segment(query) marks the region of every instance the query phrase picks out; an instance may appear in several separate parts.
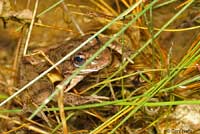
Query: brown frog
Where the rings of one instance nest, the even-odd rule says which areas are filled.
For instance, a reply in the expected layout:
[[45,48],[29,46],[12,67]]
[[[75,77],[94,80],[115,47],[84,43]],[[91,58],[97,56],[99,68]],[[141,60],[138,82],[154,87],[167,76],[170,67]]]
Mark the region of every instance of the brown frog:
[[[75,69],[81,66],[88,59],[101,47],[103,43],[101,42],[102,38],[101,37],[97,37],[83,47],[77,52],[68,59],[59,65],[59,66],[44,77],[39,80],[22,93],[21,97],[23,105],[26,104],[34,104],[38,105],[42,103],[54,90],[54,86],[56,82],[60,81],[64,78],[68,77],[73,73]],[[43,51],[44,55],[39,54],[35,55],[30,55],[23,57],[22,62],[20,66],[18,88],[23,86],[36,77],[41,73],[47,69],[54,63],[55,63],[59,60],[64,56],[70,52],[83,42],[88,39],[91,35],[86,35],[81,37],[69,40],[49,48]],[[79,74],[73,79],[72,79],[70,83],[66,88],[69,89],[73,88],[74,86],[90,73],[96,72],[109,65],[112,59],[112,55],[110,50],[107,47],[101,54],[94,59],[91,63],[87,65],[85,69],[81,70]],[[52,81],[51,78],[51,74],[55,74],[55,73],[59,74],[59,79]],[[45,54],[46,60],[44,57]]]

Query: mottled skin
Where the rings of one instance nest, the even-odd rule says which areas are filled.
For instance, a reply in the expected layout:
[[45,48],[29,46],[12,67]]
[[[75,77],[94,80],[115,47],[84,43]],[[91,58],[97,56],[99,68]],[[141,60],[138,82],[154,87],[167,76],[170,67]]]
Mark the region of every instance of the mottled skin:
[[[57,71],[56,69],[52,72],[56,72],[64,78],[66,78],[72,74],[74,70],[84,63],[87,59],[91,57],[101,46],[102,44],[101,39],[97,38],[95,39],[94,39],[83,47],[76,53],[68,59],[58,66]],[[39,54],[40,55],[33,55],[25,56],[22,60],[22,62],[20,66],[19,82],[18,86],[19,88],[23,86],[32,80],[36,77],[41,73],[50,67],[51,65],[43,56]],[[39,80],[30,87],[25,91],[22,93],[21,97],[23,104],[28,104],[33,103],[38,105],[39,104],[43,101],[52,93],[54,89],[54,85],[49,79],[49,77],[45,76]],[[52,63],[55,63],[63,57],[74,49],[83,42],[88,39],[91,35],[86,35],[81,37],[69,40],[70,41],[63,42],[50,48],[48,48],[43,51],[44,53],[49,59]],[[98,71],[103,68],[110,64],[112,56],[111,57],[111,52],[107,47],[98,57],[89,64],[87,66],[84,70],[81,70],[81,72],[77,77],[73,79],[68,87],[72,88],[80,81],[89,74],[89,73]]]

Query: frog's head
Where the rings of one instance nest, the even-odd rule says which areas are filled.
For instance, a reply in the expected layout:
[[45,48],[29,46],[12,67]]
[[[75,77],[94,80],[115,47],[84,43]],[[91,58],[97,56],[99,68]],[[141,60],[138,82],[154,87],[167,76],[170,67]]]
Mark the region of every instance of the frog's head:
[[[97,38],[99,37],[95,38],[83,47],[77,52],[73,55],[72,55],[70,59],[66,61],[60,66],[62,74],[66,80],[75,70],[81,66],[102,47],[103,44],[99,38]],[[76,76],[76,77],[72,79],[66,91],[70,90],[72,88],[79,82],[86,77],[89,73],[96,72],[97,72],[102,69],[109,65],[112,59],[112,55],[110,50],[107,48],[106,48],[90,63],[83,69],[79,71],[81,72]],[[68,47],[69,49],[73,48],[73,49],[89,38],[92,35],[86,35],[81,37],[76,39],[77,40],[70,41],[68,45],[72,45],[75,47]],[[72,44],[75,43],[76,45]]]
[[[98,51],[103,44],[102,43],[97,36],[95,39],[94,39],[90,42],[82,49],[74,55],[72,56],[71,60],[74,67],[78,68],[82,65],[97,51]],[[102,69],[108,65],[110,64],[111,60],[111,54],[110,50],[106,48],[103,52],[99,55],[89,64],[83,69],[82,69],[80,73],[83,74],[87,74],[92,72],[96,72]]]

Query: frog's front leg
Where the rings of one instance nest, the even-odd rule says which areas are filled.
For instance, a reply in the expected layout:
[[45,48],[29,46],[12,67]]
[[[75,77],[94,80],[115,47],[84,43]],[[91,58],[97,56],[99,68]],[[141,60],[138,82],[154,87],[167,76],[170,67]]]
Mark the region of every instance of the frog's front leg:
[[[54,87],[53,85],[46,76],[39,80],[26,90],[24,91],[20,97],[22,100],[23,104],[23,110],[25,113],[29,112],[33,113],[32,112],[36,110],[43,101],[50,96],[54,89]],[[49,122],[47,117],[43,111],[41,111],[36,115],[41,118],[50,126],[52,125]]]

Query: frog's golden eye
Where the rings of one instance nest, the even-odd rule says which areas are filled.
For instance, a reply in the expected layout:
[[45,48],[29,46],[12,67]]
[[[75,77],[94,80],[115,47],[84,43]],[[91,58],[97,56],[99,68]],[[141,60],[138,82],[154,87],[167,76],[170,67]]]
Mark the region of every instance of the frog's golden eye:
[[73,63],[75,67],[79,67],[84,64],[86,60],[85,56],[81,54],[78,54],[74,56],[73,59]]

